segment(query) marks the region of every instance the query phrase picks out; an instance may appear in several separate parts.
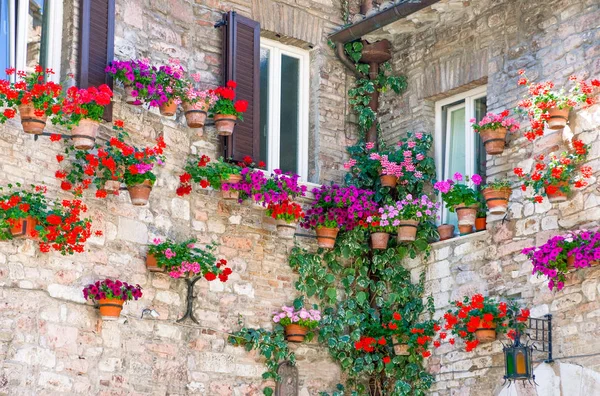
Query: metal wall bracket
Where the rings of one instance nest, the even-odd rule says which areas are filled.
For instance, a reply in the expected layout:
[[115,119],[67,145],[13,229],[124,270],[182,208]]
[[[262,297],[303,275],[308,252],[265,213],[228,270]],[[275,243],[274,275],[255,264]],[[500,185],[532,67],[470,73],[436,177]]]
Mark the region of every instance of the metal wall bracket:
[[62,138],[60,139],[71,139],[72,137],[72,135],[63,134],[55,133],[43,132],[40,134],[34,134],[34,141],[37,141],[40,135],[41,136],[49,136],[58,135]]
[[546,363],[553,363],[552,325],[552,314],[547,314],[542,318],[529,318],[528,332],[527,335],[530,341],[532,341],[534,349],[539,352],[546,353],[548,357],[543,361]]
[[183,317],[175,322],[180,323],[184,321],[188,318],[192,320],[194,323],[199,324],[198,320],[195,317],[193,311],[193,303],[196,296],[194,296],[194,287],[197,281],[203,278],[203,276],[197,276],[193,278],[184,278],[187,285],[187,307]]

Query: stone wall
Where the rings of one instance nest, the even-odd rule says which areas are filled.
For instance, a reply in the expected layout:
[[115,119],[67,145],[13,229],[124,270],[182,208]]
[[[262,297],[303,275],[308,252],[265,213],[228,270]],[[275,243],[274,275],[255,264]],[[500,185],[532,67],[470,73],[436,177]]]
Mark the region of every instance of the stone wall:
[[[292,243],[278,240],[273,225],[262,223],[263,213],[248,206],[221,200],[218,191],[199,191],[180,199],[175,192],[188,152],[218,156],[219,144],[213,126],[207,126],[202,138],[185,126],[183,113],[171,118],[160,117],[157,112],[123,104],[118,89],[113,117],[123,119],[136,145],[152,145],[153,139],[162,134],[167,142],[166,164],[160,171],[148,207],[132,207],[126,192],[100,201],[91,193],[85,193],[84,200],[89,207],[94,230],[102,230],[105,236],[91,238],[83,255],[41,254],[35,243],[21,240],[0,243],[0,395],[215,395],[262,395],[264,363],[258,355],[226,344],[227,333],[239,329],[238,318],[248,327],[270,327],[271,313],[297,296],[293,284],[295,278],[286,261]],[[117,58],[147,57],[158,63],[176,56],[190,73],[199,71],[206,86],[215,86],[221,82],[221,33],[213,26],[227,10],[234,9],[248,17],[257,19],[270,29],[265,35],[282,34],[282,40],[311,48],[311,146],[314,153],[310,167],[312,182],[341,179],[346,142],[353,138],[345,128],[345,71],[326,44],[326,35],[341,24],[338,3],[327,0],[245,1],[117,0],[115,51]],[[227,283],[201,281],[197,284],[194,311],[201,324],[175,323],[185,310],[186,289],[183,280],[172,280],[165,274],[147,272],[144,265],[148,242],[157,237],[179,239],[194,237],[205,243],[219,242],[218,255],[227,259],[235,272]],[[58,168],[54,156],[63,150],[63,142],[51,143],[46,136],[37,140],[23,133],[17,119],[0,126],[0,185],[17,182],[49,185],[49,197],[70,197],[61,191],[53,174]],[[102,322],[93,306],[82,299],[82,286],[107,276],[143,286],[144,298],[126,305],[119,322]],[[327,350],[313,343],[291,347],[297,352],[302,396],[333,388],[340,376],[338,367],[329,359]],[[76,41],[65,43],[63,73],[74,72]],[[76,21],[77,8],[66,11],[64,37],[76,40]],[[144,307],[157,310],[160,317],[139,319]],[[103,135],[110,133],[109,126],[104,126]],[[48,131],[65,132],[49,126]],[[299,241],[307,246],[311,239]]]
[[[495,112],[514,107],[526,90],[516,85],[518,69],[525,68],[530,78],[539,81],[552,80],[561,85],[572,73],[587,78],[600,76],[599,29],[600,6],[597,1],[507,1],[454,2],[454,7],[440,9],[439,15],[426,22],[403,26],[408,33],[393,35],[394,69],[408,76],[408,92],[400,97],[384,95],[382,115],[384,139],[392,143],[408,130],[434,132],[434,101],[487,83],[487,108]],[[407,263],[416,279],[422,270],[427,271],[427,287],[434,297],[438,318],[448,308],[449,302],[477,292],[485,294],[518,298],[532,308],[532,316],[537,318],[551,312],[554,316],[554,349],[560,363],[539,366],[544,379],[563,377],[561,393],[558,381],[550,394],[547,387],[525,391],[519,387],[519,394],[562,395],[596,394],[600,392],[599,381],[586,380],[587,390],[572,390],[564,385],[578,383],[583,376],[564,369],[563,364],[569,363],[600,371],[600,356],[572,358],[577,355],[600,353],[599,284],[600,268],[578,270],[569,275],[567,285],[561,292],[553,293],[548,290],[545,280],[530,276],[532,266],[520,252],[522,248],[543,243],[550,237],[570,229],[591,228],[600,226],[600,195],[597,189],[600,149],[600,105],[571,113],[570,128],[565,128],[564,139],[573,134],[592,146],[587,162],[596,171],[588,187],[574,193],[568,202],[553,205],[547,202],[535,205],[527,201],[520,190],[513,191],[508,218],[488,216],[488,231],[434,244],[431,258],[426,263],[418,260]],[[448,343],[437,350],[430,362],[437,380],[432,393],[436,395],[495,395],[502,389],[503,361],[500,342],[477,347],[475,352],[465,354],[463,345],[451,347]],[[533,145],[519,134],[511,138],[507,148],[501,156],[487,156],[487,176],[492,178],[508,176],[517,184],[512,173],[513,167],[521,167],[526,171],[531,169],[534,155],[552,150],[564,150],[563,133],[547,131],[545,137]],[[535,354],[536,359],[544,359],[543,354]]]

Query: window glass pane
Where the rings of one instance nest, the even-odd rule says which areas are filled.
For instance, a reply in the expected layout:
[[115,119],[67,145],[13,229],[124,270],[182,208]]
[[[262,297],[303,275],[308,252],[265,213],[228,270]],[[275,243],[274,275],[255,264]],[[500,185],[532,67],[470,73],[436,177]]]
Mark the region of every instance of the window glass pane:
[[10,32],[9,27],[8,0],[0,0],[0,76],[4,77],[4,71],[11,66],[9,63],[9,55],[10,57],[9,48],[9,36]]
[[44,0],[29,0],[29,7],[28,23],[27,42],[26,67],[26,72],[33,72],[36,65],[46,63],[41,59],[42,47],[42,32],[44,27],[47,32],[48,21],[44,17]]
[[270,166],[268,157],[269,115],[269,105],[270,101],[269,94],[270,81],[269,78],[271,53],[269,49],[261,47],[260,52],[260,134],[261,132],[260,141],[260,158],[254,160],[261,160],[265,162],[268,168]]
[[297,166],[298,158],[299,120],[299,99],[300,95],[299,88],[300,60],[286,55],[282,54],[281,59],[281,101],[280,124],[280,168],[285,172],[298,172]]
[[[446,137],[448,146],[447,151],[448,158],[447,161],[446,178],[452,178],[453,175],[458,172],[464,175],[466,172],[466,153],[465,108],[463,105],[462,107],[452,107],[448,109],[448,119]],[[446,223],[455,225],[458,230],[457,218],[456,213],[449,212],[446,208]]]
[[[484,146],[480,136],[478,133],[475,133],[475,159],[476,157],[475,173],[481,175],[483,180],[482,186],[486,181],[486,154]],[[487,112],[487,108],[486,97],[475,99],[474,103],[475,107],[475,117],[478,123],[484,116]]]

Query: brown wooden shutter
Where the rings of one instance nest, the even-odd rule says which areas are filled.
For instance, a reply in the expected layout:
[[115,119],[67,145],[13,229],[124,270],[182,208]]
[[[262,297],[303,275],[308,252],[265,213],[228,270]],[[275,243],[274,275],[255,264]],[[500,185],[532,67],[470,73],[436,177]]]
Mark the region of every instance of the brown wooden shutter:
[[[79,53],[78,62],[79,66],[78,75],[78,86],[82,88],[106,84],[113,88],[112,77],[105,73],[105,67],[114,59],[114,38],[115,16],[115,0],[80,0],[80,30]],[[106,121],[112,121],[112,105],[106,109],[104,117]]]
[[244,120],[237,123],[233,135],[223,138],[223,158],[231,158],[240,162],[245,156],[249,156],[258,161],[260,154],[260,58],[260,23],[231,11],[224,14],[223,39],[223,68],[224,83],[232,80],[237,82],[236,99],[248,101],[248,110],[243,116]]

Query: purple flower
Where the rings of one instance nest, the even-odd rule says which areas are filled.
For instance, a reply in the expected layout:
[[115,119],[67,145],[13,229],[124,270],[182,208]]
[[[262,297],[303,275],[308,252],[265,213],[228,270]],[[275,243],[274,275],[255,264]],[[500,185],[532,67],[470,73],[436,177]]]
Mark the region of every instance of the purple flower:
[[461,173],[457,172],[456,172],[453,177],[454,180],[457,181],[462,181],[463,179],[463,175]]
[[476,185],[480,185],[482,181],[482,177],[481,176],[477,174],[473,174],[471,177],[472,182]]

